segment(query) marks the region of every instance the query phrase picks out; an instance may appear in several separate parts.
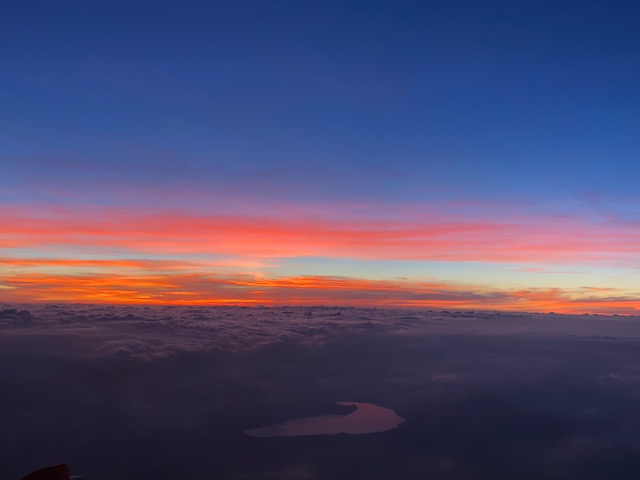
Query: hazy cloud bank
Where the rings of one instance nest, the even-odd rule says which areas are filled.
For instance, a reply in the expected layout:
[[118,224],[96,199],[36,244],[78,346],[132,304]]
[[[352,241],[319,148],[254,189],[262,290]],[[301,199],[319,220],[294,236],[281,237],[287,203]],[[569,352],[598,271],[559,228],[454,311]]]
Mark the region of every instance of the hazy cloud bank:
[[[76,347],[78,353],[105,356],[113,355],[146,358],[167,356],[179,351],[242,350],[283,343],[316,345],[345,336],[370,335],[412,335],[430,336],[459,334],[474,335],[529,335],[569,337],[640,338],[640,322],[638,317],[538,314],[490,312],[376,309],[372,308],[306,307],[254,307],[120,306],[75,304],[69,305],[0,305],[0,340],[20,336],[65,339]],[[433,381],[450,381],[456,378],[446,373],[435,376]]]
[[[0,305],[0,420],[5,434],[0,440],[0,478],[15,478],[42,465],[68,462],[76,471],[93,480],[153,478],[167,480],[175,478],[237,480],[296,478],[350,480],[354,478],[473,480],[551,479],[574,480],[636,480],[640,474],[638,458],[640,334],[639,317],[568,316],[545,314],[312,307],[166,307],[79,305]],[[342,399],[385,406],[407,421],[376,435],[329,435],[291,439],[253,437],[243,433],[262,425],[279,425],[292,419],[329,418],[345,415]]]

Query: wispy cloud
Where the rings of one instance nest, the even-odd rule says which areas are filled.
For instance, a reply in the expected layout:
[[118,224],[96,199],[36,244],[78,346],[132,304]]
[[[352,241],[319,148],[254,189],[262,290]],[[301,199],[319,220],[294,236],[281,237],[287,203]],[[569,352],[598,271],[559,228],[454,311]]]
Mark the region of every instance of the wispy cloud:
[[2,272],[2,295],[12,300],[147,303],[196,303],[331,304],[459,308],[486,308],[567,312],[629,313],[638,310],[638,292],[598,286],[552,288],[498,287],[490,281],[469,283],[442,278],[425,281],[418,278],[373,278],[356,271],[345,276],[317,275],[312,269],[303,275],[286,275],[277,266],[285,258],[311,257],[368,261],[405,261],[476,262],[509,264],[526,263],[533,274],[586,265],[640,268],[637,225],[627,222],[591,223],[579,218],[526,215],[493,220],[453,211],[403,211],[396,219],[388,211],[378,219],[370,214],[371,207],[359,205],[355,210],[368,214],[333,215],[325,212],[292,208],[259,216],[200,214],[190,211],[67,205],[30,207],[8,205],[0,209],[0,268]]
[[320,304],[387,307],[491,309],[529,311],[554,311],[558,313],[637,313],[640,309],[640,295],[633,296],[620,291],[607,290],[602,296],[589,287],[578,289],[495,289],[485,285],[465,285],[448,282],[421,282],[406,280],[373,280],[354,278],[318,276],[304,276],[277,278],[250,275],[194,274],[169,273],[150,275],[100,274],[88,275],[53,275],[24,273],[3,278],[4,298],[14,302],[45,301],[158,304],[214,304],[316,305]]
[[609,265],[640,266],[640,249],[638,245],[638,226],[630,224],[592,224],[579,219],[534,217],[499,220],[472,220],[442,212],[411,219],[338,218],[286,216],[201,215],[187,211],[166,211],[130,209],[66,207],[46,208],[6,207],[0,210],[0,223],[4,226],[0,235],[0,248],[49,248],[77,246],[98,252],[113,250],[127,251],[133,254],[181,254],[194,253],[273,258],[312,256],[323,257],[386,260],[431,260],[461,262],[534,262],[559,264],[594,263]]

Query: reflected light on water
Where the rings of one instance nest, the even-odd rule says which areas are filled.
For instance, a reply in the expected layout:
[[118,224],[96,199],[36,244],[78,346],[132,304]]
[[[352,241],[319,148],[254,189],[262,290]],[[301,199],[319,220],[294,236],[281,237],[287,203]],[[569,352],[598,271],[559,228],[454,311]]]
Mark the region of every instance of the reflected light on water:
[[393,410],[368,403],[350,402],[336,402],[340,405],[356,407],[355,411],[346,415],[326,415],[296,419],[278,424],[245,431],[248,435],[260,437],[279,437],[345,434],[365,434],[388,431],[395,428],[405,421]]

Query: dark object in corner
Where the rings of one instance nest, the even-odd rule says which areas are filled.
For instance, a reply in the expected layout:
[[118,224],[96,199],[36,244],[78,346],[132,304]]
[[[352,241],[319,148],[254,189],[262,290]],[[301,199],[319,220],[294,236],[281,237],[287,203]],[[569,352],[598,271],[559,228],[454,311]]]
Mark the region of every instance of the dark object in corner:
[[65,464],[60,464],[62,465],[53,466],[39,469],[23,477],[21,480],[72,480],[71,473],[69,466]]

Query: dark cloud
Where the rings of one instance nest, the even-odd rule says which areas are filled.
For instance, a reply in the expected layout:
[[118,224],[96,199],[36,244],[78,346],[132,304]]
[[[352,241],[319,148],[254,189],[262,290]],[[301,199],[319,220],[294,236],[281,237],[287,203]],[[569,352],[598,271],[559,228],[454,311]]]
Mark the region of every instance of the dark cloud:
[[[637,317],[612,317],[318,307],[251,308],[230,307],[137,307],[78,305],[0,305],[0,418],[4,431],[0,441],[0,478],[16,478],[43,465],[65,463],[89,480],[172,478],[239,480],[288,478],[339,479],[448,479],[499,480],[526,479],[635,480],[640,474],[640,436],[639,391],[640,325]],[[374,403],[393,410],[406,421],[391,431],[366,435],[289,438],[256,438],[244,434],[245,430],[307,417],[346,414],[336,400]]]
[[450,335],[463,332],[500,335],[519,334],[553,336],[640,337],[640,323],[636,317],[568,316],[500,312],[403,310],[368,308],[314,307],[285,307],[123,306],[71,304],[67,305],[0,305],[0,332],[6,337],[21,335],[29,336],[38,335],[67,338],[71,341],[94,341],[98,346],[93,353],[98,356],[127,355],[138,357],[166,356],[179,351],[240,350],[256,348],[275,343],[296,342],[303,344],[320,344],[332,338],[345,335],[376,334]]

